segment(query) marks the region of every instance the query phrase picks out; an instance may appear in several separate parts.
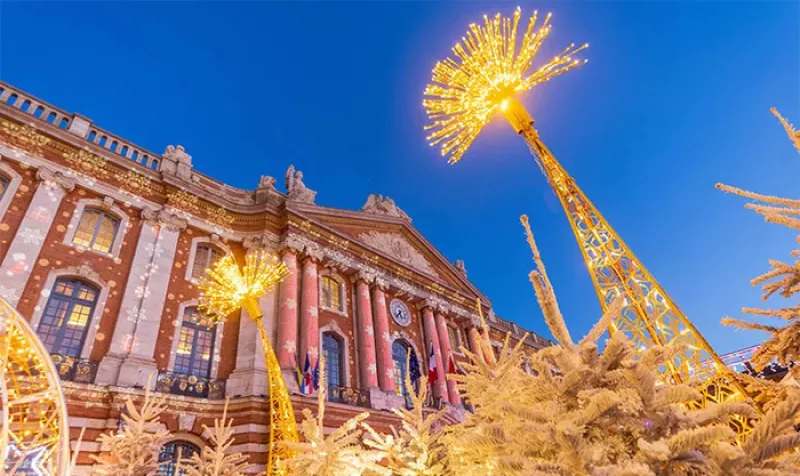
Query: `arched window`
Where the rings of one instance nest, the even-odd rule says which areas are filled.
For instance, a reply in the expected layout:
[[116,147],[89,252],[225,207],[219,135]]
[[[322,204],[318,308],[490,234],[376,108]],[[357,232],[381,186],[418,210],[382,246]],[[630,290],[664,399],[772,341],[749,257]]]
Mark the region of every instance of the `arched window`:
[[2,175],[0,175],[0,198],[2,198],[7,190],[10,183],[10,180],[6,177]]
[[193,279],[199,279],[204,276],[206,269],[212,267],[217,260],[225,256],[225,253],[216,246],[206,243],[202,243],[197,245],[192,266],[192,273],[191,275]]
[[192,443],[181,440],[177,440],[169,442],[162,446],[159,455],[159,468],[157,474],[160,476],[183,476],[187,473],[185,469],[178,471],[176,467],[179,457],[183,463],[191,458],[193,454],[199,453],[200,449]]
[[342,284],[337,280],[331,276],[322,276],[321,283],[320,303],[321,307],[341,312],[344,310],[344,304],[342,301]]
[[412,359],[416,359],[416,355],[413,349],[404,340],[398,339],[392,343],[392,355],[394,364],[395,372],[396,394],[408,396],[408,390],[405,386],[405,378],[410,370],[407,365],[408,353],[410,349]]
[[50,353],[75,357],[79,357],[83,346],[90,319],[96,306],[99,290],[94,286],[75,278],[58,278],[51,292],[37,330],[37,334]]
[[327,385],[330,387],[342,387],[343,385],[343,344],[341,339],[335,334],[331,332],[324,332],[322,338],[322,345],[325,358]]
[[100,209],[86,208],[83,212],[72,240],[73,244],[93,250],[107,253],[111,251],[119,226],[120,222],[119,218],[109,212]]
[[213,349],[216,335],[216,327],[211,319],[195,307],[187,307],[184,312],[175,358],[173,372],[203,378],[210,378]]

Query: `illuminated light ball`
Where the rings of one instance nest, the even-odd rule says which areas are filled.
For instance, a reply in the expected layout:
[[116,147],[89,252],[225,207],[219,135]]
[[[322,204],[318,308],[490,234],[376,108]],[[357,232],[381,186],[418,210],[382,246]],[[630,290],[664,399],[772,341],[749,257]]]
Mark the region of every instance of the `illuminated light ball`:
[[109,287],[113,288],[116,287],[117,283],[114,281],[112,280],[108,282]]
[[24,185],[20,185],[19,190],[21,192],[27,192],[31,189],[28,186],[23,184]]
[[9,225],[5,223],[1,224],[0,225],[0,231],[8,231],[9,229]]
[[64,212],[63,211],[62,216],[66,218],[70,218],[70,216],[71,216],[69,212]]
[[57,225],[56,228],[58,232],[64,232],[66,231],[66,227],[63,225]]
[[78,192],[79,195],[84,196],[86,195],[86,193],[83,189],[79,189]]
[[100,332],[98,332],[95,337],[96,340],[101,341],[105,340],[106,337],[104,333]]
[[175,299],[175,295],[172,293],[168,293],[167,298],[169,300],[173,300]]
[[114,258],[114,260],[113,260],[115,264],[121,264],[122,262],[122,260],[121,259],[117,257],[118,258]]
[[49,264],[49,260],[43,258],[38,261],[38,264],[41,266],[48,266]]

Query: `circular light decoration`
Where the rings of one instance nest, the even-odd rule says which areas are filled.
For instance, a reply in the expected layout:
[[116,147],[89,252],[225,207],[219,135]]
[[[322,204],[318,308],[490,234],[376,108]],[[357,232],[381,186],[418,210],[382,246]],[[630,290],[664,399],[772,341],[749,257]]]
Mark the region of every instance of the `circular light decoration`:
[[393,299],[390,304],[390,312],[395,322],[400,325],[404,327],[408,326],[411,321],[411,315],[409,310],[407,306],[401,301],[397,299]]
[[58,374],[48,352],[29,325],[4,299],[0,298],[0,374],[0,419],[0,456],[0,473],[20,471],[26,474],[57,476],[68,474],[70,462],[69,453],[69,435],[65,402]]

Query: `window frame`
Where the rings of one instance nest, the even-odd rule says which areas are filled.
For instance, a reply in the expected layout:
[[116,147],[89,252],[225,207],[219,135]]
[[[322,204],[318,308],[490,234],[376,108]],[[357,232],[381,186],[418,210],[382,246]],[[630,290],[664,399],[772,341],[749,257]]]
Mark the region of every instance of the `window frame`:
[[[178,450],[178,445],[191,448],[194,454],[200,454],[201,450],[201,447],[191,441],[184,439],[175,439],[164,443],[160,449],[159,447],[158,464],[158,470],[156,471],[156,475],[161,476],[182,476],[188,473],[184,470],[176,471],[175,465],[180,457],[182,461],[186,462],[189,458],[183,459],[185,455],[181,454]],[[173,451],[168,454],[171,459],[162,459],[162,455],[166,452],[163,450],[171,445],[173,447]],[[168,465],[165,471],[161,469],[163,465]]]
[[[128,214],[114,204],[113,199],[107,197],[105,200],[95,199],[83,199],[78,201],[72,216],[68,229],[64,234],[63,244],[84,251],[111,258],[118,258],[120,252],[125,234],[130,220]],[[90,246],[81,245],[74,243],[74,239],[86,211],[93,210],[102,213],[117,221],[111,246],[108,252],[94,249]],[[97,233],[99,229],[100,221],[97,222],[93,235],[93,240],[96,239]]]
[[[188,362],[184,368],[178,369],[179,365],[184,366],[184,364],[178,362],[178,356],[177,352],[172,363],[171,370],[172,372],[188,376],[194,376],[200,378],[211,379],[214,358],[216,354],[216,337],[217,325],[204,326],[196,322],[191,322],[188,315],[190,312],[195,315],[203,313],[195,306],[186,306],[183,310],[180,323],[180,330],[178,334],[178,347],[180,346],[184,330],[193,330],[191,349],[188,355]],[[199,349],[196,349],[203,334],[210,334],[209,339],[208,360],[207,364],[199,353]],[[202,366],[205,362],[207,365],[207,369],[204,373],[196,369],[197,366]]]
[[[407,374],[409,370],[406,366],[407,351],[410,349],[417,358],[418,365],[420,366],[420,372],[423,372],[422,366],[423,364],[417,351],[407,338],[401,337],[397,337],[392,340],[391,346],[393,367],[394,368],[395,392],[398,395],[408,399],[409,395],[408,391],[405,387],[405,375],[403,372],[403,368]],[[396,359],[395,350],[395,344],[399,344],[404,347],[405,353],[402,359]],[[415,391],[418,390],[419,379],[414,385],[415,387]]]
[[[36,333],[46,350],[51,354],[63,355],[76,358],[81,358],[92,323],[101,295],[101,288],[81,277],[67,276],[62,276],[55,279],[50,287],[45,304],[35,328]],[[74,309],[78,305],[86,306],[88,310],[86,321],[81,330],[81,335],[74,354],[70,352],[71,345],[63,353],[61,347],[65,338],[65,334],[68,329],[67,325]],[[47,344],[44,336],[40,332],[51,303],[56,298],[66,303],[65,319],[58,325],[46,324],[54,329],[55,339],[53,344]],[[62,284],[71,284],[76,287],[72,295],[68,296],[62,293],[55,292],[57,285]],[[90,300],[83,299],[75,295],[85,288],[94,293],[94,299]],[[54,335],[48,331],[47,336]]]
[[[329,387],[333,386],[341,388],[345,388],[347,387],[345,379],[345,367],[346,365],[344,348],[346,344],[344,340],[337,332],[331,331],[325,331],[321,333],[321,347],[323,355],[326,357],[326,383]],[[332,385],[330,378],[330,374],[331,366],[327,354],[325,345],[326,337],[336,342],[338,349],[337,369],[338,373],[338,385]]]
[[22,176],[9,166],[9,165],[3,158],[0,162],[0,174],[8,181],[7,185],[0,198],[0,219],[4,218],[7,211],[22,181]]
[[[174,370],[177,357],[177,349],[180,342],[181,331],[183,327],[185,313],[187,309],[198,307],[198,300],[191,300],[181,303],[178,307],[177,316],[173,322],[175,323],[169,360],[167,369],[172,372],[181,373]],[[221,347],[224,330],[224,322],[220,322],[213,326],[214,330],[214,337],[212,341],[212,347],[209,379],[216,379],[217,377],[221,351]]]
[[[332,273],[326,272],[319,275],[319,307],[324,310],[342,315],[346,315],[346,285],[343,279]],[[338,284],[338,296],[339,308],[329,306],[324,302],[325,290],[325,282],[332,282]]]
[[220,240],[213,235],[209,236],[199,236],[192,239],[189,255],[185,266],[186,270],[184,278],[186,281],[195,284],[200,280],[194,276],[194,267],[198,248],[202,245],[210,246],[215,248],[222,253],[222,257],[228,256],[232,255],[232,251]]
[[[119,227],[121,222],[120,218],[106,210],[93,207],[86,207],[82,212],[80,219],[78,221],[78,227],[72,237],[72,242],[73,246],[84,248],[84,249],[100,253],[110,253],[113,248],[114,242],[119,231]],[[84,219],[89,213],[98,213],[99,215],[90,239],[88,245],[74,243]],[[110,220],[112,227],[112,232],[111,241],[107,250],[94,248],[97,244],[97,240],[106,219]]]

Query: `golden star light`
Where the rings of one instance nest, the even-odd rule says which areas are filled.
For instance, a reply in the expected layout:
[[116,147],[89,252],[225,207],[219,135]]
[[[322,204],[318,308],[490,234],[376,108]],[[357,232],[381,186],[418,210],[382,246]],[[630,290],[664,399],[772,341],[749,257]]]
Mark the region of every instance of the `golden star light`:
[[551,31],[550,14],[546,16],[542,25],[537,28],[537,12],[533,13],[518,48],[517,32],[522,11],[518,7],[512,18],[505,18],[499,13],[491,20],[485,15],[483,26],[472,24],[461,42],[451,49],[458,60],[448,58],[434,66],[432,81],[436,84],[429,84],[425,90],[423,104],[431,122],[425,130],[432,130],[428,138],[432,146],[440,144],[442,156],[449,156],[449,163],[455,163],[460,159],[483,128],[497,112],[504,112],[508,109],[509,101],[519,94],[587,62],[573,56],[589,45],[587,44],[577,47],[573,44],[542,66],[533,69],[533,62],[543,42]]

